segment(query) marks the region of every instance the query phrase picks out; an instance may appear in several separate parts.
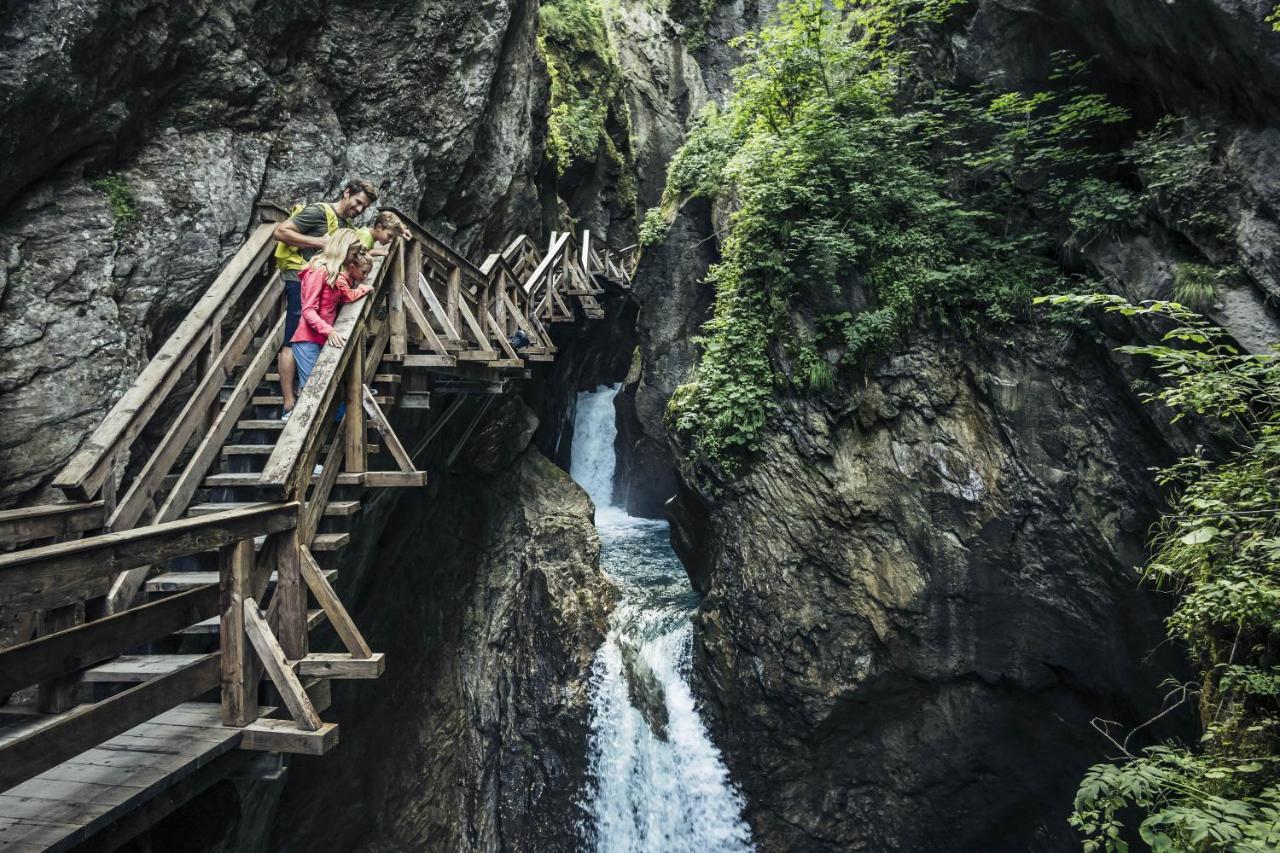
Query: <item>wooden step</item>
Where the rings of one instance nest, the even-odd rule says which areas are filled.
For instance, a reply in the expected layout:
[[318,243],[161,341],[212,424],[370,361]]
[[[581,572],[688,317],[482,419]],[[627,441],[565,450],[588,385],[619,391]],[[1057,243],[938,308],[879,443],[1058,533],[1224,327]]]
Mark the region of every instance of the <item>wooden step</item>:
[[459,361],[484,362],[490,362],[498,359],[499,353],[495,350],[469,350],[458,352],[456,356]]
[[[185,635],[208,634],[218,634],[220,627],[220,617],[215,616],[187,627],[178,632]],[[308,610],[307,625],[308,630],[312,630],[327,618],[322,609]]]
[[403,365],[407,368],[436,367],[456,367],[457,359],[452,356],[447,356],[435,354],[411,353],[404,357]]
[[299,676],[345,679],[376,679],[383,673],[385,664],[385,653],[374,653],[370,658],[356,658],[346,653],[311,653],[304,658],[290,662]]
[[339,550],[347,546],[350,541],[350,534],[346,531],[336,533],[322,533],[315,535],[309,547],[312,552],[330,552]]
[[80,676],[83,681],[93,683],[141,683],[176,670],[207,657],[203,654],[161,654],[159,655],[129,655],[121,656],[83,671]]
[[[219,578],[218,571],[178,571],[174,572],[165,572],[148,579],[145,584],[146,591],[154,593],[169,592],[181,592],[207,585],[217,585]],[[331,581],[337,574],[336,570],[329,569],[324,572],[326,578]],[[278,575],[275,571],[269,577],[269,584],[276,583]]]
[[[197,504],[188,508],[187,515],[191,517],[200,516],[235,509],[244,509],[257,506],[265,506],[265,503],[257,502],[227,502],[225,503],[211,503]],[[359,512],[361,505],[359,501],[331,501],[326,504],[324,515],[328,517],[343,516],[350,516]]]
[[[275,445],[267,445],[257,444],[255,445],[225,445],[222,449],[222,454],[226,456],[268,456],[275,450]],[[375,454],[381,451],[380,445],[370,443],[366,445],[366,453]],[[320,452],[327,453],[330,447],[324,446]]]
[[[236,487],[260,487],[261,472],[242,472],[240,473],[223,473],[206,476],[203,485],[207,488]],[[362,485],[364,481],[364,474],[340,473],[337,478],[337,485]],[[319,478],[313,476],[312,483],[317,482]]]
[[[283,397],[274,395],[263,395],[251,397],[251,404],[257,406],[278,406],[283,405]],[[395,404],[389,395],[375,395],[375,398],[381,406],[386,407]]]

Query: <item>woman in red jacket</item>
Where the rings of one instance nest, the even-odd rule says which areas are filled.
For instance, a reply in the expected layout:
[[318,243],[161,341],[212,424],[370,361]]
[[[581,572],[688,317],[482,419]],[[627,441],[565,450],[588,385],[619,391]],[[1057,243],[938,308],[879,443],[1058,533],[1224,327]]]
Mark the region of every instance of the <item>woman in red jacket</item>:
[[330,236],[323,252],[315,257],[300,273],[302,304],[301,318],[291,344],[297,368],[299,392],[305,385],[319,357],[323,344],[341,348],[347,340],[333,328],[340,304],[355,301],[367,295],[372,288],[362,284],[373,266],[356,230],[342,229]]

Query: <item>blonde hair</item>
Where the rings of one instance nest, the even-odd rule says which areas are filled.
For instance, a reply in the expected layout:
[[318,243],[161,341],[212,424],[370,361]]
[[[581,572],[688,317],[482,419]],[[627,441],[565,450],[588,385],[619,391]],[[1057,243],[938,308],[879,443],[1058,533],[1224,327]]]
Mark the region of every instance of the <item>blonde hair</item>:
[[358,248],[357,257],[365,250],[357,232],[352,229],[341,229],[326,238],[325,248],[314,256],[306,268],[325,269],[327,285],[334,286],[338,276],[351,260],[350,253],[353,248]]
[[397,214],[388,210],[384,210],[379,212],[374,222],[374,227],[381,227],[398,231],[403,232],[407,231],[406,226]]

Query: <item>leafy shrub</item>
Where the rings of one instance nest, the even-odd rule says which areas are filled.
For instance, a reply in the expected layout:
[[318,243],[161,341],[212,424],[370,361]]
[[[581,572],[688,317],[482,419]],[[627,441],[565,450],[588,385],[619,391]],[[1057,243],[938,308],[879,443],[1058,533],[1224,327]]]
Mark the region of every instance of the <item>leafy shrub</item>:
[[[576,161],[591,161],[602,151],[628,175],[630,169],[629,112],[622,94],[620,73],[598,0],[550,0],[540,7],[537,44],[546,64],[551,83],[547,147],[548,155],[561,175]],[[615,128],[618,139],[613,138],[610,128]]]
[[132,189],[121,175],[114,172],[92,182],[91,186],[106,197],[112,212],[114,224],[114,232],[117,237],[121,236],[137,218],[137,202]]
[[1171,226],[1219,244],[1228,243],[1230,226],[1223,203],[1232,191],[1231,183],[1215,158],[1216,137],[1211,131],[1196,131],[1181,119],[1167,116],[1134,144],[1129,154],[1142,173],[1146,200],[1160,211]]
[[1128,739],[1111,741],[1121,755],[1117,762],[1093,766],[1080,785],[1071,822],[1083,834],[1086,851],[1126,851],[1125,831],[1136,810],[1138,836],[1156,851],[1268,851],[1280,849],[1280,677],[1276,664],[1280,650],[1280,414],[1280,356],[1276,353],[1242,354],[1229,344],[1225,333],[1177,303],[1155,302],[1133,305],[1116,296],[1054,296],[1047,301],[1146,317],[1170,326],[1161,344],[1123,347],[1120,351],[1152,359],[1166,385],[1146,398],[1175,412],[1172,418],[1198,417],[1229,436],[1240,449],[1217,463],[1200,450],[1157,473],[1157,482],[1176,493],[1152,540],[1153,556],[1141,575],[1144,581],[1176,593],[1177,603],[1167,622],[1169,634],[1184,643],[1201,676],[1176,691],[1181,701],[1195,701],[1203,734],[1195,748],[1170,743],[1134,753],[1127,748]]
[[1219,289],[1216,271],[1211,267],[1201,264],[1183,261],[1176,264],[1173,277],[1173,286],[1175,298],[1178,302],[1198,312],[1205,312],[1218,300]]

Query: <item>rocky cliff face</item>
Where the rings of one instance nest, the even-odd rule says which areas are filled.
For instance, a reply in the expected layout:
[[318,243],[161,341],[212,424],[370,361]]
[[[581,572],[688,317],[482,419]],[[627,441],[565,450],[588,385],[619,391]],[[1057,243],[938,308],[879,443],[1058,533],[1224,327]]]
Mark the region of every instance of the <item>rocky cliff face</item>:
[[238,246],[257,202],[328,198],[353,174],[375,181],[386,201],[413,211],[466,252],[490,252],[513,232],[542,233],[538,183],[547,82],[534,46],[535,7],[503,0],[482,5],[374,3],[110,3],[87,0],[75,3],[8,3],[0,12],[6,47],[0,66],[0,119],[6,129],[0,175],[5,211],[0,217],[0,416],[7,425],[0,443],[0,503],[34,499]]
[[[1088,726],[1094,716],[1133,726],[1160,710],[1157,683],[1181,661],[1163,642],[1160,596],[1134,589],[1149,524],[1161,504],[1146,469],[1190,448],[1193,440],[1162,427],[1134,401],[1131,368],[1107,354],[1114,340],[1060,342],[1023,329],[1003,352],[975,351],[920,328],[901,349],[854,388],[821,400],[786,399],[749,474],[712,495],[686,472],[671,511],[675,540],[695,585],[704,592],[694,668],[719,742],[745,795],[755,837],[764,850],[1070,850],[1079,844],[1064,822],[1081,769],[1104,756],[1104,743]],[[1031,88],[1047,78],[1054,49],[1098,58],[1092,83],[1147,123],[1170,110],[1217,134],[1226,233],[1211,240],[1160,211],[1116,240],[1093,246],[1073,261],[1105,275],[1130,298],[1172,298],[1174,272],[1181,262],[1239,263],[1247,275],[1223,292],[1210,314],[1256,352],[1280,337],[1269,303],[1280,277],[1273,260],[1276,90],[1258,91],[1252,81],[1273,75],[1280,42],[1262,25],[1269,3],[1199,2],[1157,9],[1132,2],[992,2],[967,4],[934,49],[939,74]],[[694,208],[678,219],[664,253],[686,252],[682,277],[696,282],[699,265],[688,230],[710,234],[705,211]]]

